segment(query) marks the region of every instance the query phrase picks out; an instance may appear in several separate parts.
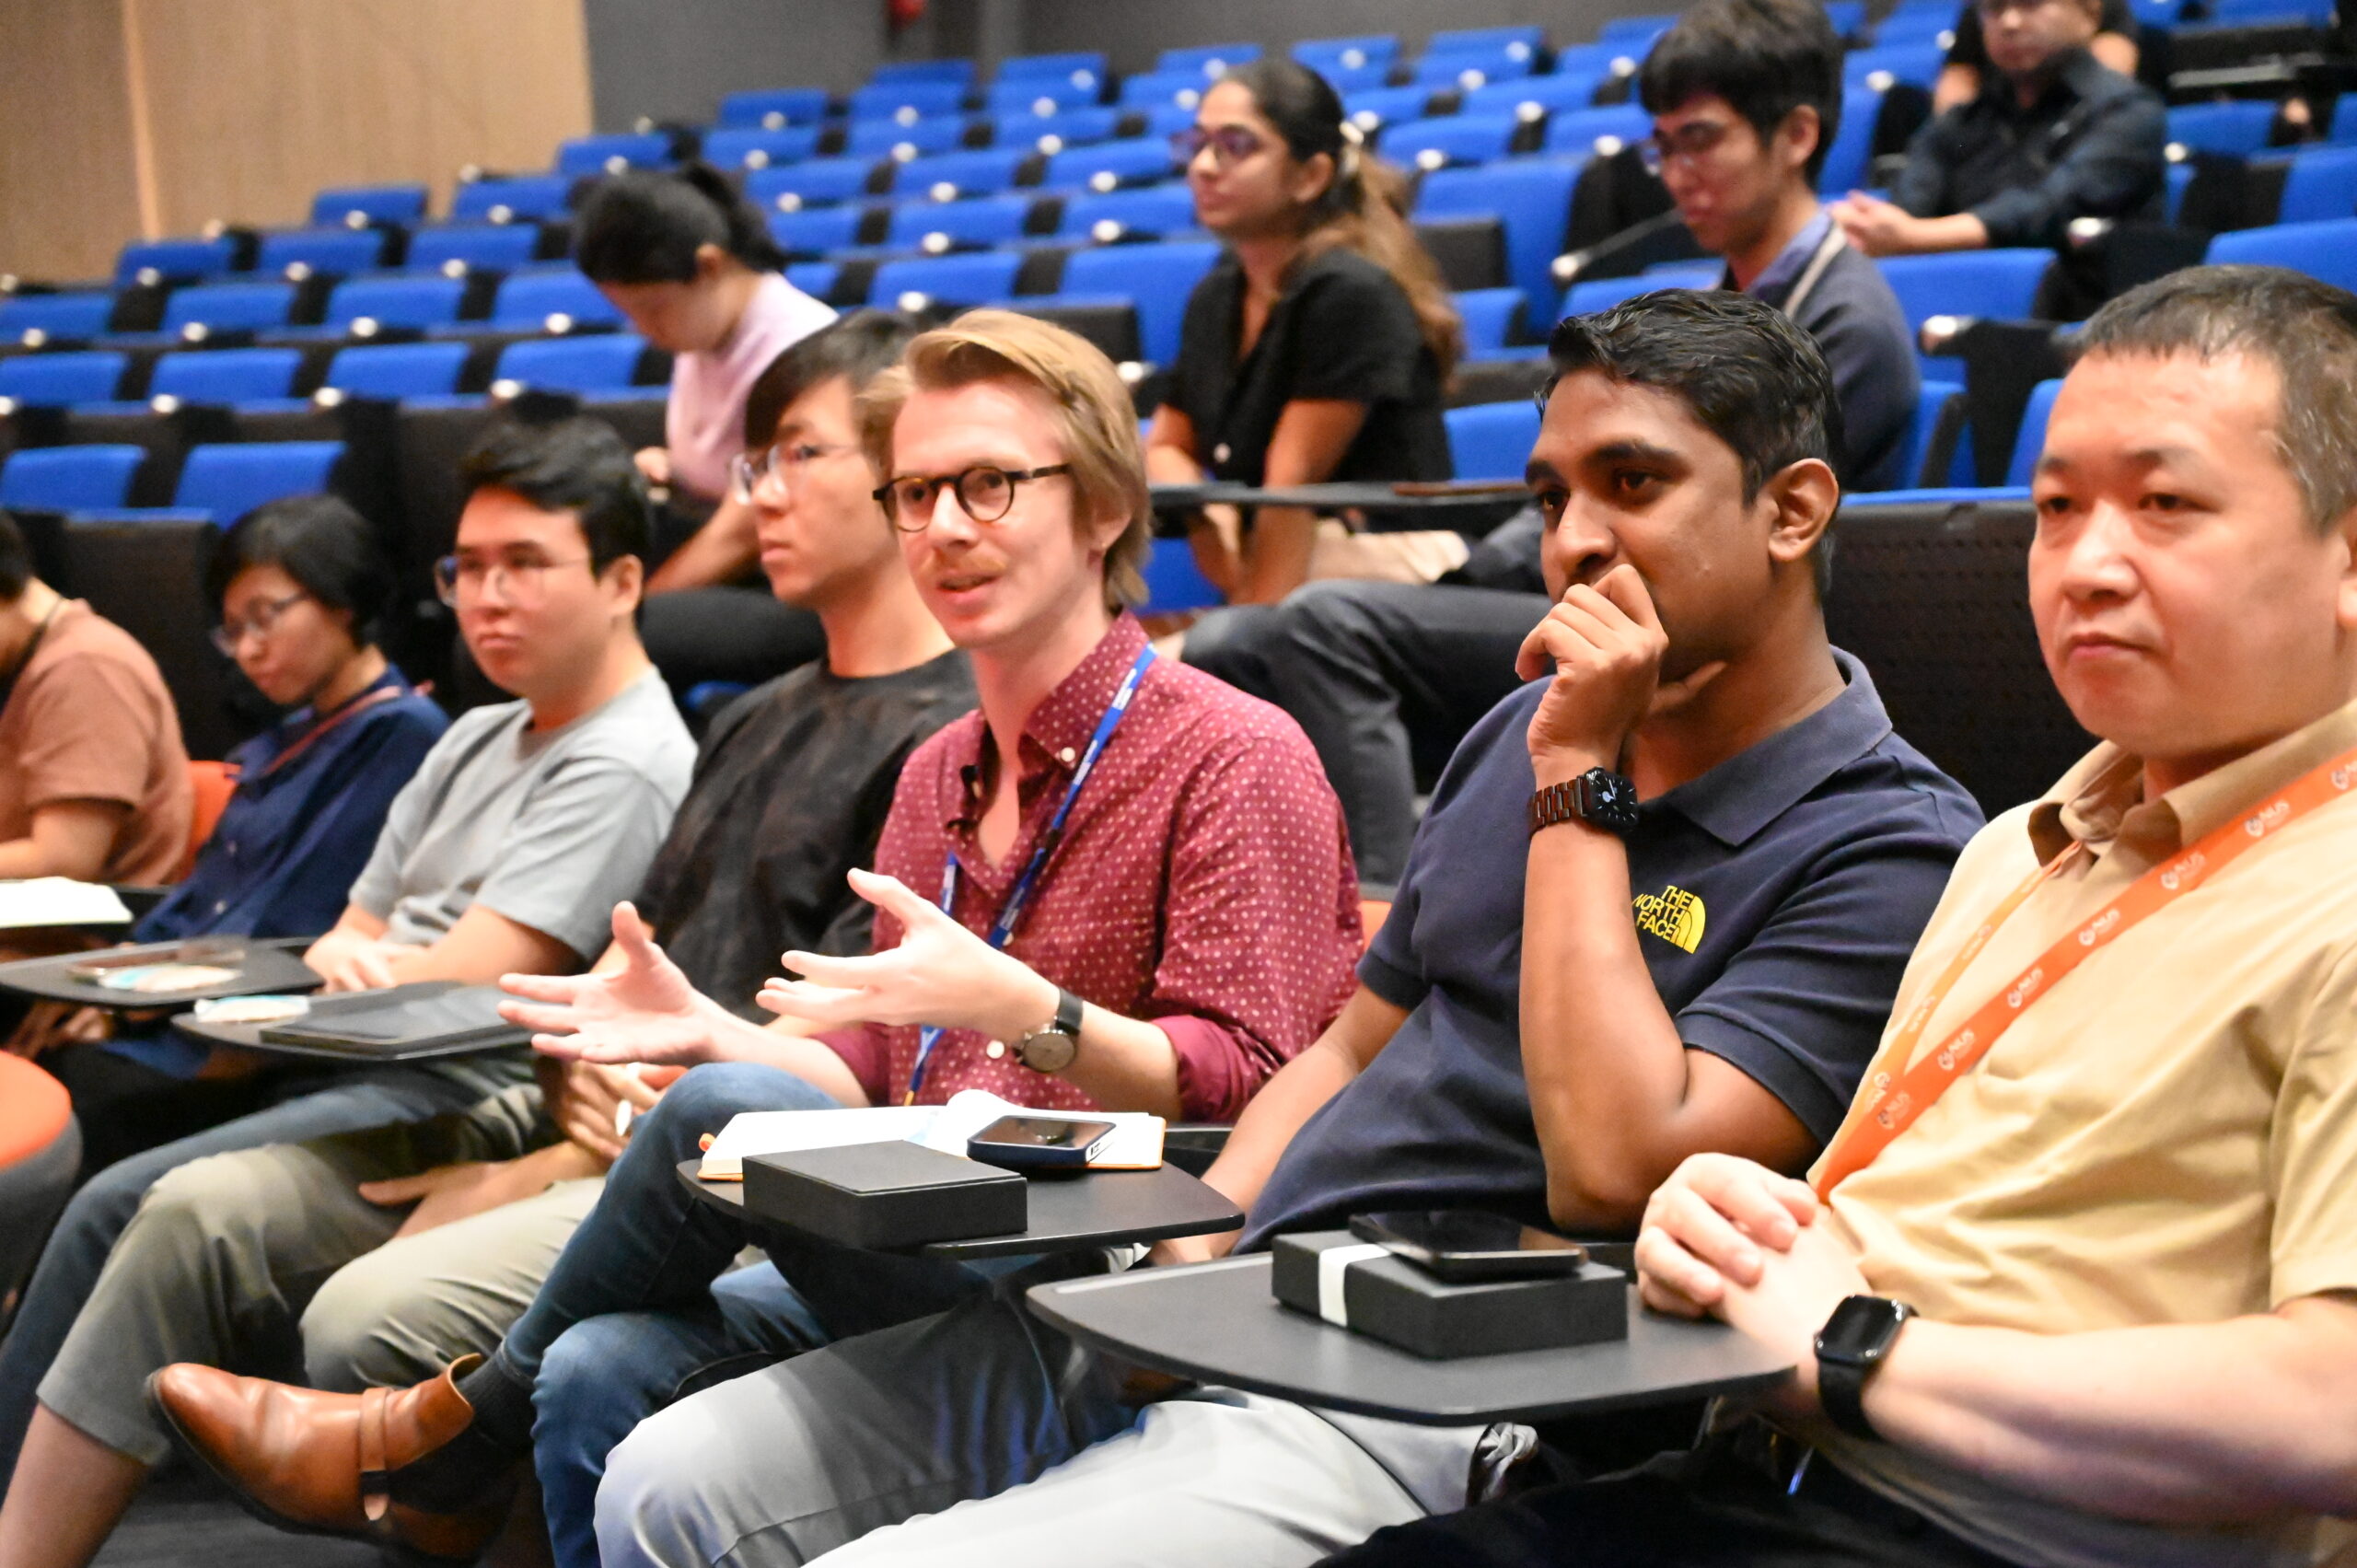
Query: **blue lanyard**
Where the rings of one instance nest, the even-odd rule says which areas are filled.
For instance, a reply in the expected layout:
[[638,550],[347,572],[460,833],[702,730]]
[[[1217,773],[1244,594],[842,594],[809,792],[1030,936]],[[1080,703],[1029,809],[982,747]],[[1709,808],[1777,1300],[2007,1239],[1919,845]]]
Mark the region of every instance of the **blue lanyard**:
[[[1142,649],[1100,720],[1063,796],[986,935],[992,947],[1004,951],[1012,939],[1044,865],[1059,842],[1068,817],[1106,746],[1120,725],[1155,653],[1151,645]],[[944,1030],[937,1025],[922,1026],[918,1048],[903,1105],[914,1105],[932,1054]],[[938,904],[943,912],[952,916],[960,865],[954,850],[946,856]],[[1015,788],[1015,780],[1001,780],[1002,787]]]

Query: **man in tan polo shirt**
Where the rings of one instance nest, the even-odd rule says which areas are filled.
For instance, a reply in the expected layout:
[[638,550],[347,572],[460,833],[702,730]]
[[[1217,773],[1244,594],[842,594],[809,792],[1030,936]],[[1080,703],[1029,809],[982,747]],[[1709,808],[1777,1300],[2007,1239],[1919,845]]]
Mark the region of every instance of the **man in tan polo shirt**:
[[2243,267],[2185,271],[2131,293],[2096,315],[2055,407],[2034,485],[2040,526],[2028,560],[2030,596],[2048,668],[2076,717],[2105,742],[2042,799],[1993,820],[1968,846],[1910,966],[1862,1094],[1805,1184],[1729,1156],[1696,1156],[1654,1196],[1637,1250],[1645,1297],[1663,1310],[1719,1317],[1791,1353],[1798,1369],[1754,1421],[1728,1421],[1693,1454],[1380,1535],[1332,1564],[2017,1564],[2049,1568],[2316,1563],[2349,1545],[2357,1499],[2357,296],[2289,272]]
[[64,598],[32,574],[29,552],[15,521],[0,512],[0,879],[60,876],[92,881],[160,883],[174,877],[187,851],[193,807],[185,750],[174,704],[153,659],[134,640],[81,601]]

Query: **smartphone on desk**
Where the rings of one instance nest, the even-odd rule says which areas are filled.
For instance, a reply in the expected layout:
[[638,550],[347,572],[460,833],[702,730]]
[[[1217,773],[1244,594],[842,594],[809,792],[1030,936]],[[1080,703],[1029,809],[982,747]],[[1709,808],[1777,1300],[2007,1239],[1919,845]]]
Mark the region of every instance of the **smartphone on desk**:
[[1116,1130],[1113,1123],[1102,1121],[1038,1117],[1006,1116],[994,1121],[970,1138],[966,1154],[974,1160],[1017,1171],[1080,1172]]
[[1445,1282],[1465,1283],[1539,1277],[1576,1272],[1589,1260],[1586,1249],[1578,1242],[1502,1215],[1469,1210],[1386,1211],[1351,1218],[1351,1233],[1404,1257]]

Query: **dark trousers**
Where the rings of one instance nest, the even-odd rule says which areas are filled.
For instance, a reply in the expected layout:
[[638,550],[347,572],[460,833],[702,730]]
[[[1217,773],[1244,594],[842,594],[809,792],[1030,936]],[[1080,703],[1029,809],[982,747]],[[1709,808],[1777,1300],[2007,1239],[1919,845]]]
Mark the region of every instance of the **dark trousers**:
[[1307,733],[1343,806],[1361,877],[1366,883],[1395,884],[1404,868],[1418,819],[1415,802],[1420,784],[1428,787],[1473,724],[1519,685],[1513,666],[1520,644],[1550,607],[1545,595],[1445,585],[1420,586],[1355,580],[1309,583],[1277,606],[1238,606],[1214,611],[1189,630],[1185,660],[1286,710]]
[[1715,1435],[1692,1452],[1664,1455],[1635,1469],[1593,1481],[1542,1487],[1503,1501],[1382,1530],[1361,1545],[1328,1558],[1320,1568],[2010,1568],[2003,1560],[1972,1546],[1846,1477],[1820,1458],[1810,1466],[1795,1491],[1747,1457],[1746,1428]]

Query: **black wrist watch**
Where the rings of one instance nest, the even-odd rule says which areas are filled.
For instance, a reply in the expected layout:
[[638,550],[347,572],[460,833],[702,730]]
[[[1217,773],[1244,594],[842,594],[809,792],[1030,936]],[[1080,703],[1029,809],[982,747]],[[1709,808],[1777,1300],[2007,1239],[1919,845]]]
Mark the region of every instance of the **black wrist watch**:
[[1024,1067],[1044,1074],[1059,1073],[1068,1067],[1076,1057],[1084,1007],[1082,998],[1060,988],[1054,1017],[1046,1027],[1025,1035],[1015,1046],[1015,1057]]
[[1530,830],[1534,835],[1547,827],[1575,819],[1583,820],[1625,838],[1638,826],[1638,806],[1635,787],[1629,778],[1597,766],[1573,779],[1536,790],[1529,802]]
[[1840,1301],[1815,1339],[1819,1399],[1826,1414],[1840,1431],[1872,1441],[1880,1438],[1863,1411],[1863,1394],[1867,1380],[1886,1359],[1905,1322],[1917,1314],[1907,1304],[1890,1298],[1855,1294]]

